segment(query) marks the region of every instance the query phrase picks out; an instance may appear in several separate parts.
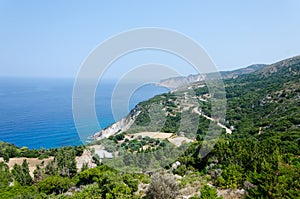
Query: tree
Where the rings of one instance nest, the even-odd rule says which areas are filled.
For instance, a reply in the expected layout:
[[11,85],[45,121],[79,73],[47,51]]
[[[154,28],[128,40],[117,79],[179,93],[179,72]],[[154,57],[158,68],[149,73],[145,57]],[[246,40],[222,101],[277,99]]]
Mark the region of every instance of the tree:
[[13,168],[12,173],[16,181],[17,181],[23,186],[30,185],[34,182],[33,181],[29,173],[28,163],[27,162],[25,158],[21,166],[16,164],[15,164]]
[[105,165],[102,165],[95,168],[88,169],[84,171],[81,172],[76,176],[78,180],[77,181],[76,185],[78,186],[83,185],[92,184],[99,181],[106,172],[113,172],[115,173],[116,171],[109,167]]
[[88,163],[83,163],[81,170],[81,172],[87,170],[88,168]]
[[57,194],[61,194],[67,191],[73,184],[73,182],[69,178],[58,176],[50,176],[39,182],[38,187],[40,192],[43,192],[47,194],[51,194],[53,193]]
[[100,178],[98,183],[99,187],[101,190],[101,194],[102,198],[109,199],[118,198],[122,198],[127,199],[134,198],[134,195],[131,194],[132,192],[128,185],[124,183],[120,177],[114,172],[108,171],[103,174],[102,178]]
[[36,165],[36,168],[33,173],[34,175],[34,181],[40,181],[44,179],[44,174],[43,169],[39,166],[41,165]]
[[237,187],[242,185],[244,178],[243,174],[244,172],[242,167],[238,165],[234,164],[230,165],[224,169],[221,175],[217,180],[217,184],[222,187],[227,188],[234,188],[236,189]]
[[54,162],[55,161],[51,161],[46,165],[45,170],[45,174],[49,175],[50,176],[58,175],[58,171],[57,166]]
[[[6,189],[1,189],[0,194],[0,198],[7,199],[11,198],[16,199],[26,199],[41,198],[36,196],[38,196],[37,192],[37,188],[34,186],[22,186],[17,183],[13,186],[11,186],[4,188]],[[42,197],[45,198],[47,197]]]
[[75,157],[75,150],[71,147],[67,147],[69,148],[60,148],[55,156],[54,161],[57,165],[58,170],[60,175],[64,177],[73,177],[77,172]]
[[76,199],[100,199],[102,198],[101,195],[99,187],[96,185],[90,185],[86,186],[83,190],[79,192],[75,192],[71,198]]
[[5,153],[4,152],[3,157],[4,161],[8,163],[9,161],[9,154]]
[[24,184],[27,185],[31,185],[33,182],[32,178],[29,173],[29,169],[28,164],[26,160],[27,159],[24,159],[22,165],[22,171],[24,179]]
[[0,189],[3,188],[8,187],[10,183],[11,181],[12,183],[12,177],[9,171],[9,169],[8,165],[3,162],[0,162]]
[[138,189],[138,187],[139,181],[132,176],[133,175],[128,174],[124,174],[123,176],[122,174],[122,178],[123,180],[128,186],[131,190],[132,193],[136,192]]

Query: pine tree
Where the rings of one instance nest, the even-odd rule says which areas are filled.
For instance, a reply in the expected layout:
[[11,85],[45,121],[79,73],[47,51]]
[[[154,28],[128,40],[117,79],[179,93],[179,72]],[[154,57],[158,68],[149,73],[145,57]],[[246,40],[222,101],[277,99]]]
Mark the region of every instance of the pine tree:
[[55,162],[57,165],[57,167],[61,176],[68,177],[73,177],[77,172],[75,157],[75,152],[73,148],[60,148],[57,153],[55,157]]
[[29,169],[28,164],[25,158],[21,166],[16,164],[15,164],[13,168],[12,173],[16,181],[17,181],[21,184],[20,185],[24,186],[28,185],[32,185],[33,181],[29,173]]
[[22,165],[23,180],[25,185],[31,185],[33,182],[32,177],[30,176],[28,164],[26,160],[27,159],[24,159]]

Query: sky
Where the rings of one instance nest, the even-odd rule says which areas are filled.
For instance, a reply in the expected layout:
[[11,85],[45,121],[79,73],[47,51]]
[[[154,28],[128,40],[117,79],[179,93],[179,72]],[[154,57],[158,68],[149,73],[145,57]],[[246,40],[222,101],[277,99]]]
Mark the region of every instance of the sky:
[[[263,63],[267,64],[300,54],[300,0],[257,0],[247,1],[229,0],[219,1],[215,0],[207,1],[196,0],[192,1],[161,0],[143,1],[138,0],[110,1],[106,0],[98,1],[67,1],[49,0],[37,1],[29,0],[25,1],[19,0],[0,0],[0,76],[35,77],[75,77],[83,62],[94,48],[109,37],[128,30],[145,27],[155,27],[171,29],[184,34],[193,39],[204,48],[219,70],[230,70],[258,63]],[[184,75],[196,72],[176,57],[157,52],[144,52],[119,61],[111,70],[109,74],[117,76],[120,67],[152,62],[165,63],[173,66]]]

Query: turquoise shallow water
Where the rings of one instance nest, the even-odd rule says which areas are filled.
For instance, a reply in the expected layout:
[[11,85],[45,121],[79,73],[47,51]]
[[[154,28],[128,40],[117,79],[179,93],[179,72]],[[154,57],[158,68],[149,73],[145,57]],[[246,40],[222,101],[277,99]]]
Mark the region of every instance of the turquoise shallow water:
[[[72,101],[73,79],[61,79],[21,78],[0,78],[0,140],[13,143],[19,146],[27,146],[30,148],[47,148],[71,145],[78,145],[82,143],[78,136],[76,128],[74,124],[72,112]],[[95,108],[97,113],[99,124],[103,128],[115,122],[111,110],[111,96],[114,86],[114,82],[110,81],[103,81],[99,86],[96,93],[96,98]],[[168,89],[156,86],[152,84],[141,86],[132,96],[129,105],[129,109],[133,108],[137,103],[145,100],[157,95],[168,91]],[[86,136],[92,135],[101,129],[91,126],[86,129]]]

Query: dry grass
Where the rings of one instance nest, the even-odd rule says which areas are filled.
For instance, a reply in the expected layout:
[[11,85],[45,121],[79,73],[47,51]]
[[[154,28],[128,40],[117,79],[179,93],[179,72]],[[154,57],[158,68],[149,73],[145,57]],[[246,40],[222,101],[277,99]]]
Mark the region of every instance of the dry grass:
[[[173,135],[172,133],[168,133],[154,132],[139,132],[141,133],[137,133],[128,135],[131,139],[135,139],[139,136],[145,137],[147,136],[151,138],[160,139],[165,139],[169,138]],[[133,136],[133,138],[130,137]]]
[[[30,173],[30,174],[33,178],[33,173],[36,168],[36,164],[41,164],[43,161],[45,166],[46,165],[51,161],[53,160],[53,157],[45,158],[41,160],[37,158],[27,158],[22,157],[18,158],[10,158],[8,164],[8,165],[10,169],[11,170],[15,164],[21,165],[22,164],[24,159],[27,161]],[[3,158],[0,158],[0,162],[2,162],[4,161]]]

